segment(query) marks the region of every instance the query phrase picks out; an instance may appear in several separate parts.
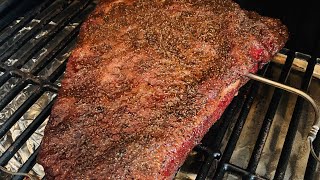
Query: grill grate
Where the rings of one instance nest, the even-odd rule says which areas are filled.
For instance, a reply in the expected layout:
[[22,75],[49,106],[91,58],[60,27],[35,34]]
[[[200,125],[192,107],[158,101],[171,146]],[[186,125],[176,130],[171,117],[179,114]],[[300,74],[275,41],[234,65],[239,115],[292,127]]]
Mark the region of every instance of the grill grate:
[[[54,98],[59,88],[59,80],[65,69],[66,61],[75,42],[75,38],[79,30],[80,24],[86,16],[94,7],[96,3],[89,0],[76,0],[72,1],[62,0],[53,1],[47,0],[41,2],[23,15],[14,19],[11,17],[15,14],[10,13],[4,18],[0,20],[0,95],[1,93],[0,106],[1,113],[0,122],[0,137],[2,137],[2,153],[0,157],[0,165],[12,170],[22,172],[29,172],[32,168],[35,174],[42,175],[38,172],[43,170],[39,167],[33,168],[36,164],[36,158],[38,151],[38,143],[27,141],[35,134],[42,136],[43,128],[50,113]],[[20,6],[27,4],[24,0],[16,6],[13,12],[20,10]],[[26,149],[27,145],[30,155],[29,157],[24,157],[22,149]],[[20,128],[20,134],[15,134],[17,130],[14,126],[22,126],[19,124],[26,124],[25,127]],[[11,179],[24,179],[20,176],[15,176]],[[27,123],[21,123],[24,121],[31,121]],[[2,174],[4,178],[9,178]],[[27,118],[32,115],[31,119]],[[19,99],[16,97],[24,97]],[[9,145],[5,142],[10,142]]]
[[[205,179],[208,177],[209,170],[215,160],[218,161],[217,167],[214,168],[213,179],[226,179],[226,174],[233,174],[237,175],[238,179],[271,179],[266,177],[258,175],[257,170],[267,139],[269,133],[281,99],[284,93],[283,90],[277,89],[274,91],[262,124],[260,128],[258,136],[252,151],[246,168],[239,167],[231,162],[231,157],[234,152],[248,115],[254,101],[257,96],[258,89],[261,85],[257,82],[249,82],[240,92],[240,94],[233,101],[219,121],[214,125],[206,136],[209,136],[210,138],[204,138],[202,143],[207,144],[206,148],[210,148],[211,156],[206,156],[203,164],[197,176],[196,180]],[[285,139],[275,171],[274,179],[284,179],[287,170],[294,144],[294,141],[298,130],[299,122],[301,122],[303,114],[302,113],[306,108],[306,104],[303,98],[298,97],[296,102],[294,108],[287,133]],[[282,67],[280,76],[277,82],[286,83],[293,65],[294,58],[301,58],[307,61],[308,63],[306,70],[302,76],[301,90],[308,91],[311,82],[314,69],[319,59],[297,53],[285,49],[281,52],[287,55],[285,63]],[[307,179],[314,179],[316,174],[317,163],[314,158],[310,155],[304,178]],[[227,144],[221,156],[217,156],[223,147],[222,140],[226,133],[226,130],[234,127],[230,136],[227,140]],[[260,71],[260,75],[267,75],[272,73],[272,62],[269,66]],[[234,112],[240,112],[233,127],[230,121],[236,113]],[[316,145],[319,143],[319,137],[315,143],[317,154],[319,151],[319,146]],[[215,142],[209,145],[206,141],[211,138]],[[306,127],[309,131],[310,126]],[[243,104],[239,104],[239,102],[244,102]]]
[[[66,62],[71,50],[75,43],[75,39],[78,33],[81,22],[94,7],[96,3],[90,0],[59,0],[53,1],[45,0],[26,11],[27,1],[21,1],[0,20],[0,143],[1,147],[0,165],[17,172],[31,172],[43,177],[43,171],[40,166],[36,164],[36,160],[39,144],[29,139],[36,139],[40,140],[55,97],[60,85],[60,79],[65,69]],[[266,87],[259,83],[250,81],[243,87],[220,119],[210,130],[204,138],[201,145],[196,147],[178,173],[176,179],[180,178],[183,173],[193,174],[195,179],[200,180],[208,178],[221,179],[226,178],[226,174],[234,174],[240,179],[271,179],[256,172],[258,168],[274,119],[281,104],[281,100],[285,94],[282,90],[276,89],[273,93],[256,139],[245,169],[232,162],[232,158],[255,101],[259,96],[259,90]],[[288,167],[295,138],[306,104],[302,98],[297,98],[292,115],[290,123],[275,171],[274,179],[283,179]],[[283,49],[281,53],[286,55],[286,59],[277,82],[286,83],[292,70],[292,66],[295,58],[301,58],[308,62],[307,68],[302,77],[301,89],[308,92],[313,72],[317,62],[316,58],[304,55]],[[316,171],[317,163],[310,155],[305,174],[305,179],[312,179]],[[276,64],[272,62],[258,73],[271,78]],[[317,153],[319,150],[320,138],[317,138],[314,145]],[[0,14],[11,2],[7,1],[6,6],[0,7]],[[0,178],[10,178],[0,171]],[[30,153],[25,157],[23,149],[27,149]],[[15,176],[11,179],[24,179],[20,176]],[[21,12],[26,12],[18,17]]]

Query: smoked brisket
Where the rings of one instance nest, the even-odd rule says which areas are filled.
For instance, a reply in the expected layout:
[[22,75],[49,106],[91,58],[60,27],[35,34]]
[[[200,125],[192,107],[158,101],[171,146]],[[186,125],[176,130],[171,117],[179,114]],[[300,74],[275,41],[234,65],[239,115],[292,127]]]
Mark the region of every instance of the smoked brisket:
[[241,86],[249,80],[245,76],[248,72],[255,73],[261,65],[267,63],[274,54],[283,47],[288,36],[285,26],[278,20],[261,16],[256,13],[243,10],[237,4],[230,0],[101,0],[95,10],[82,25],[77,45],[69,59],[62,85],[50,117],[41,146],[38,162],[43,165],[48,179],[170,179],[195,145],[199,143],[206,132],[221,115]]

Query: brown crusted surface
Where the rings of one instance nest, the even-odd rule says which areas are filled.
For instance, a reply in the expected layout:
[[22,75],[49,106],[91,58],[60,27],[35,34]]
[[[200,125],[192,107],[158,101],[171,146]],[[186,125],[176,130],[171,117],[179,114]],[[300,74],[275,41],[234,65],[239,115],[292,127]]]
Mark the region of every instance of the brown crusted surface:
[[256,72],[259,62],[265,62],[284,45],[287,35],[285,27],[277,20],[261,17],[257,14],[241,10],[238,5],[229,0],[198,1],[194,0],[170,1],[171,0],[143,1],[121,0],[117,1],[102,1],[83,25],[79,37],[78,45],[71,55],[58,99],[52,111],[51,117],[46,129],[38,161],[44,166],[47,179],[89,179],[161,179],[171,177],[184,160],[189,151],[199,142],[208,129],[220,116],[240,87],[246,80],[242,78],[245,73]]

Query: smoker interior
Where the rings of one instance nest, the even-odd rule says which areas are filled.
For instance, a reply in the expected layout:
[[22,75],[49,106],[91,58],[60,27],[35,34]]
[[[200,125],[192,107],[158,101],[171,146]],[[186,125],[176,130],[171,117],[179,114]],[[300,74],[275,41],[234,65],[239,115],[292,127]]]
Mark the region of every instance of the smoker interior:
[[[44,128],[49,116],[52,105],[57,94],[68,57],[75,43],[81,23],[94,7],[97,2],[89,0],[56,0],[32,1],[0,0],[0,63],[0,165],[12,171],[29,172],[44,178],[45,175],[41,166],[35,162]],[[217,123],[213,125],[200,144],[190,154],[184,164],[177,173],[175,179],[310,179],[318,177],[316,161],[309,154],[306,138],[308,131],[311,127],[314,115],[310,106],[303,99],[291,94],[257,82],[249,81],[240,91]],[[320,97],[318,91],[320,85],[317,77],[312,76],[318,69],[317,54],[309,49],[312,56],[295,52],[300,49],[295,46],[295,41],[291,39],[289,45],[278,54],[276,59],[261,70],[259,74],[273,80],[293,86],[309,93],[320,103]],[[0,179],[23,179],[23,176],[12,176],[0,171]],[[319,151],[320,138],[316,138],[314,145],[317,155]]]

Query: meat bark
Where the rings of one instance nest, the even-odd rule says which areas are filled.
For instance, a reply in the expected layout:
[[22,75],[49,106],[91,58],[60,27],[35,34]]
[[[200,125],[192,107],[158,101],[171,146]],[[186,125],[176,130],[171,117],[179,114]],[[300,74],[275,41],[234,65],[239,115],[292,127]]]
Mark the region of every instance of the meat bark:
[[139,1],[127,0],[108,1],[102,0],[94,11],[82,25],[77,45],[68,61],[66,71],[59,94],[52,111],[41,146],[38,162],[43,165],[48,179],[170,179],[195,145],[198,144],[210,127],[221,115],[241,86],[248,80],[245,76],[248,72],[255,73],[260,65],[268,62],[273,55],[284,46],[287,36],[287,31],[280,21],[240,9],[239,5],[230,0],[182,0],[178,1],[166,0]]

